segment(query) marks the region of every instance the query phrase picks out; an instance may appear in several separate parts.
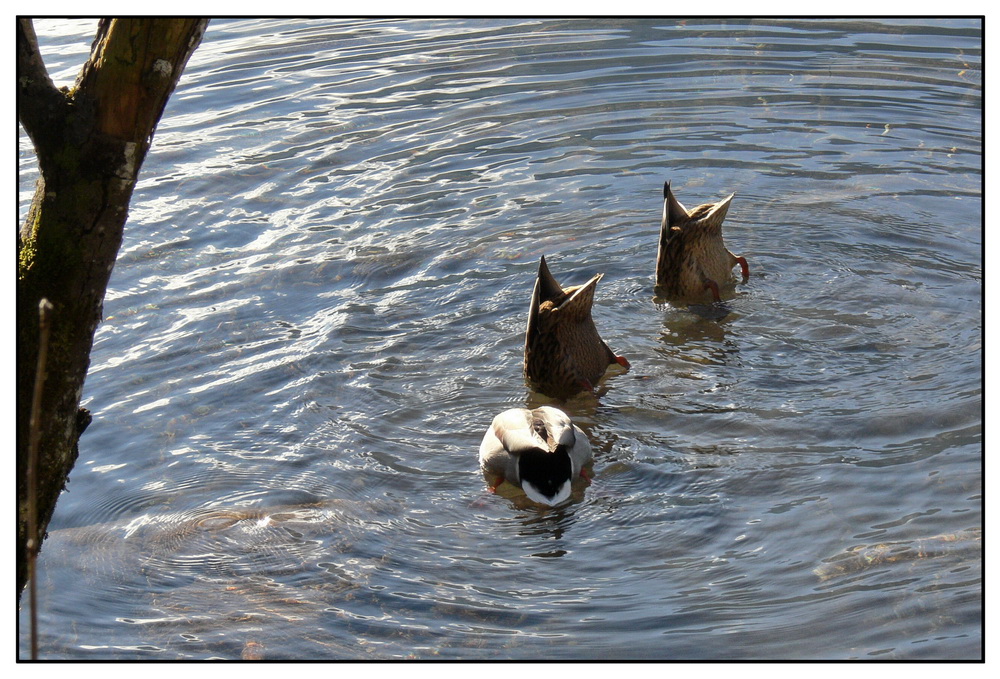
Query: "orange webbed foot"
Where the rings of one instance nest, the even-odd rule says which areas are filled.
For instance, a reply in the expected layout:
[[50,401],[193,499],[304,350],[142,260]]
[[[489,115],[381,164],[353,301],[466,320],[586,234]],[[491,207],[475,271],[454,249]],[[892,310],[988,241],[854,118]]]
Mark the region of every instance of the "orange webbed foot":
[[704,288],[711,290],[713,296],[714,302],[720,302],[721,298],[718,285],[714,280],[710,279],[705,279]]
[[749,267],[746,258],[741,256],[736,256],[736,262],[740,264],[743,281],[741,282],[745,283],[749,280]]

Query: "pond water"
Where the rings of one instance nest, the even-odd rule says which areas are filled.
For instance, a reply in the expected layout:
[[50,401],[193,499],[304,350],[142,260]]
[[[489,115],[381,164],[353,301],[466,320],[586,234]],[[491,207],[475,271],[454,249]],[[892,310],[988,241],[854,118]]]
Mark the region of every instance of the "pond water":
[[[165,112],[136,190],[83,397],[94,416],[40,558],[40,657],[60,659],[308,658],[313,659],[977,659],[982,646],[982,31],[978,20],[688,20],[649,19],[213,20]],[[564,285],[601,273],[593,316],[606,342],[631,362],[589,393],[559,403],[589,435],[595,451],[594,480],[563,506],[542,509],[512,494],[490,494],[478,468],[477,447],[492,417],[505,408],[546,402],[522,378],[522,348],[529,300],[540,255]],[[729,248],[749,260],[751,279],[722,304],[689,307],[653,301],[653,277],[664,180],[688,207],[736,193],[724,227]],[[71,84],[92,43],[94,21],[36,22],[56,84]],[[21,135],[20,214],[27,210],[36,176],[30,143]],[[26,606],[21,606],[19,649],[27,653]]]

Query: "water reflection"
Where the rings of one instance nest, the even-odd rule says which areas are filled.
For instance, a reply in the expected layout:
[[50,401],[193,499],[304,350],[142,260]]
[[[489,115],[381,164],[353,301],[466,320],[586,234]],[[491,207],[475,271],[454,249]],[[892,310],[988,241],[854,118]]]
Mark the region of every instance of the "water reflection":
[[672,358],[677,358],[689,363],[698,363],[708,365],[739,365],[739,347],[727,331],[728,324],[738,321],[739,316],[726,309],[719,309],[713,313],[704,314],[689,309],[689,315],[673,313],[664,319],[664,331],[659,336],[663,355]]
[[[897,560],[821,583],[812,570],[847,549],[921,541],[982,525],[981,26],[971,20],[233,20],[213,21],[167,110],[135,196],[84,394],[95,416],[41,556],[43,657],[80,659],[189,658],[573,658],[970,658],[981,652],[981,566],[974,558]],[[530,391],[521,375],[526,309],[539,256],[553,251],[583,272],[605,271],[593,313],[603,338],[633,364],[627,374],[613,369],[592,392],[557,402]],[[547,509],[487,493],[475,455],[489,417],[507,408],[545,403],[566,409],[593,443],[595,477],[563,506]],[[728,218],[726,236],[750,260],[752,278],[718,305],[672,306],[652,299],[658,203],[666,175],[683,195],[712,196],[723,186],[739,187],[740,210]],[[50,68],[68,73],[71,42],[85,55],[92,36],[55,34]],[[22,212],[35,176],[23,141]],[[295,519],[261,523],[281,506]]]

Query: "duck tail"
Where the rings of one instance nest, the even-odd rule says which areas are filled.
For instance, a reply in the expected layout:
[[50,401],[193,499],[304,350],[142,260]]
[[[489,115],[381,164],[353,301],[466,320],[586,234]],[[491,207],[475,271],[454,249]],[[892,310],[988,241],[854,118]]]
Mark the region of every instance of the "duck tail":
[[727,197],[715,204],[711,208],[699,221],[704,224],[704,228],[714,233],[721,233],[723,222],[725,218],[732,200],[735,196],[735,192]]
[[596,274],[586,283],[573,290],[567,300],[561,304],[558,310],[560,317],[570,318],[576,321],[584,320],[591,316],[597,283],[602,279],[603,274]]
[[547,265],[544,255],[540,258],[539,267],[537,277],[537,283],[536,287],[539,294],[539,303],[561,296],[564,290],[551,273]]
[[663,184],[663,205],[657,252],[655,275],[656,285],[665,285],[669,279],[672,259],[668,250],[668,245],[673,237],[680,231],[680,224],[688,220],[688,212],[672,193],[669,180]]

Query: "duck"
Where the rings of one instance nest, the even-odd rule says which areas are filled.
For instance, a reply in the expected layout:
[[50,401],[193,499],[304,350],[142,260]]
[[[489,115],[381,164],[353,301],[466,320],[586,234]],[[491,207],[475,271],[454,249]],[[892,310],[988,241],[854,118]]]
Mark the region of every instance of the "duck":
[[667,180],[663,192],[663,209],[656,266],[656,292],[670,300],[699,302],[705,300],[710,294],[714,302],[722,301],[720,291],[734,285],[732,269],[736,264],[740,265],[744,284],[749,278],[749,265],[744,257],[735,255],[726,248],[722,234],[722,224],[735,193],[716,203],[705,203],[688,211],[675,197]]
[[524,351],[524,374],[542,393],[555,398],[568,397],[583,391],[594,392],[594,386],[612,364],[617,364],[627,369],[631,366],[626,358],[615,354],[601,338],[592,318],[592,309],[596,287],[604,274],[597,274],[582,285],[563,288],[551,273],[542,255],[532,295],[527,324]]
[[521,488],[530,500],[546,506],[556,506],[569,498],[573,480],[579,477],[589,480],[586,468],[592,459],[592,449],[586,434],[560,409],[550,406],[541,406],[533,409],[523,408],[509,409],[495,416],[482,441],[479,452],[480,465],[493,493],[505,481]]

